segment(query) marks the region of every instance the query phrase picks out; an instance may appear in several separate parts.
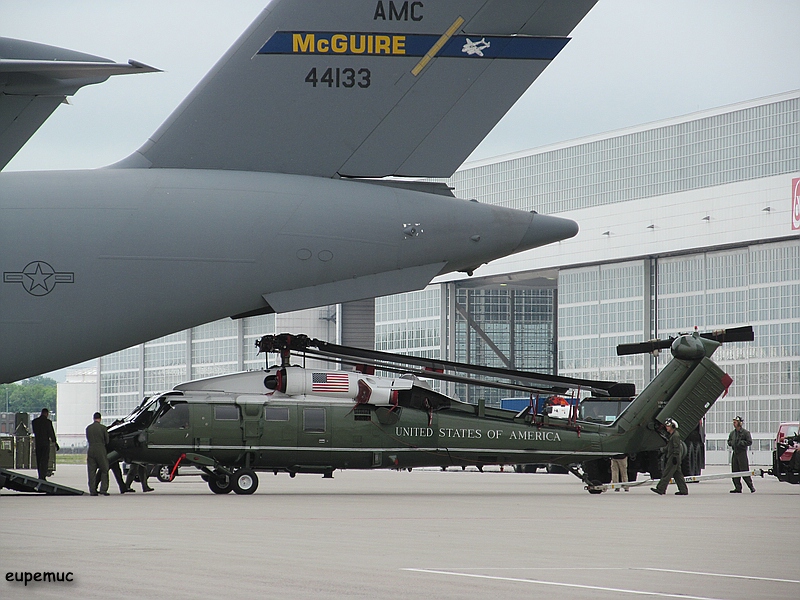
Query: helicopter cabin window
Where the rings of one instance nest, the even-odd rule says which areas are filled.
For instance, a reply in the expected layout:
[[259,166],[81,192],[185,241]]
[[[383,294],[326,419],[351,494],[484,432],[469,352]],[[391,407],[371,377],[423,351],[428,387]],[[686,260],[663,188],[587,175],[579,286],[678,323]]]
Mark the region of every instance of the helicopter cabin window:
[[239,408],[235,405],[214,405],[214,414],[215,420],[232,420],[239,421]]
[[289,407],[276,407],[266,406],[265,409],[265,417],[264,417],[266,421],[289,421]]
[[182,429],[188,428],[189,424],[189,408],[186,402],[171,404],[166,405],[165,411],[159,416],[154,425],[157,428]]
[[325,432],[326,428],[326,412],[324,408],[305,408],[304,411],[303,424],[304,432],[317,433]]

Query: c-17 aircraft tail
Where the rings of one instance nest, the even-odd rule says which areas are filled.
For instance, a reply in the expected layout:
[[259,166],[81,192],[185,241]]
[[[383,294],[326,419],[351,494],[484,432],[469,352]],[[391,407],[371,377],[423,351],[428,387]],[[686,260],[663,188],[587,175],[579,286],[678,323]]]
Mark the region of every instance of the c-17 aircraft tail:
[[299,174],[323,177],[450,176],[569,41],[567,36],[597,0],[437,0],[433,3],[405,0],[273,0],[212,70],[141,149],[121,165],[167,168],[221,169]]

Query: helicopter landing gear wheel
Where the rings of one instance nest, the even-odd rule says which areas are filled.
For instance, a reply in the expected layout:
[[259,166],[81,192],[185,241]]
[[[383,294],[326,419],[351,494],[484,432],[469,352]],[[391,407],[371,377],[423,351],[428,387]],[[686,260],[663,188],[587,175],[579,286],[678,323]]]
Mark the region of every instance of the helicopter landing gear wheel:
[[213,478],[209,478],[208,485],[212,492],[216,494],[225,494],[229,493],[234,490],[230,477],[226,475],[222,475],[219,479]]
[[254,493],[258,486],[258,478],[255,472],[250,469],[244,468],[236,471],[232,478],[232,483],[233,491],[237,494],[249,495]]
[[171,473],[172,469],[171,469],[170,465],[158,465],[156,472],[156,476],[159,481],[164,482],[171,482]]
[[593,486],[591,487],[587,487],[588,492],[591,494],[601,494],[603,490],[601,489],[593,489],[595,485],[596,486],[600,486],[604,485],[598,480],[593,480],[589,482],[589,486]]

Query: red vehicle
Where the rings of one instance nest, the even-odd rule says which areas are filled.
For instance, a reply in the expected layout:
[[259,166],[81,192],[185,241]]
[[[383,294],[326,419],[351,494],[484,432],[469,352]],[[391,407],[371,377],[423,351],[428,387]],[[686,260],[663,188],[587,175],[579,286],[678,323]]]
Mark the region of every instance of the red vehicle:
[[800,422],[787,422],[779,425],[776,441],[776,449],[773,453],[773,466],[769,473],[775,476],[780,480],[795,484],[800,484]]

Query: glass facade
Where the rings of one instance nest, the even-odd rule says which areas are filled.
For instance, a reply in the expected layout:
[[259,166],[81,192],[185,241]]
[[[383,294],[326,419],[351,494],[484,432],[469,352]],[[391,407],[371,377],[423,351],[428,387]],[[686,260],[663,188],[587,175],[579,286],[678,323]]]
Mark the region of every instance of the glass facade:
[[616,357],[617,344],[641,341],[645,330],[645,264],[641,262],[621,263],[563,270],[559,272],[558,341],[558,370],[560,375],[584,378],[635,383],[638,391],[644,384],[643,358],[639,356]]
[[388,352],[396,352],[428,358],[440,358],[441,292],[437,285],[424,290],[376,298],[375,303],[375,349]]
[[[455,288],[456,316],[448,321],[455,330],[454,360],[477,365],[525,370],[549,374],[554,373],[554,307],[555,289],[510,289],[506,287],[479,289]],[[500,406],[500,400],[515,394],[512,392],[458,384],[454,387],[457,394],[464,401],[475,403],[482,397],[488,406]]]
[[[375,299],[375,349],[384,351],[491,366],[516,368],[552,374],[554,367],[554,289],[513,289],[505,287],[475,289],[445,285],[429,286],[426,290],[383,297]],[[463,400],[474,403],[482,396],[489,406],[499,406],[500,399],[508,396],[508,392],[457,384],[450,390]],[[443,349],[450,333],[455,337],[453,349]],[[446,319],[442,319],[443,301],[445,306]],[[432,381],[432,386],[438,389],[441,384]],[[443,320],[446,329],[441,336]]]
[[[742,415],[751,433],[768,443],[780,422],[796,420],[800,412],[800,242],[789,241],[720,252],[708,252],[655,260],[656,293],[651,297],[643,276],[648,270],[648,261],[562,270],[559,279],[559,372],[564,375],[634,382],[639,390],[649,381],[647,365],[653,359],[644,355],[616,357],[616,344],[642,341],[645,331],[662,338],[693,330],[695,326],[702,331],[746,325],[754,326],[755,340],[752,344],[724,344],[715,354],[715,359],[735,380],[727,396],[716,403],[705,419],[712,450],[722,450],[734,416]],[[661,369],[669,359],[669,353],[663,352],[652,367]],[[651,331],[646,306],[651,306],[657,329]],[[615,289],[608,295],[608,285]],[[603,273],[613,276],[604,280]]]
[[[685,304],[702,329],[749,324],[755,329],[755,341],[751,344],[730,344],[719,349],[717,359],[735,380],[729,395],[714,406],[707,419],[707,432],[726,438],[733,417],[738,414],[745,417],[749,430],[771,438],[779,422],[797,419],[800,414],[800,244],[797,240],[774,244],[763,244],[725,252],[711,253],[667,261],[673,274],[682,273],[666,282],[659,281],[659,289],[669,301],[670,311],[658,320],[661,330],[670,334],[678,329],[678,306]],[[681,296],[688,298],[684,303],[675,300]],[[684,268],[676,267],[674,263],[685,263]]]
[[248,317],[242,321],[243,345],[242,349],[243,365],[243,370],[259,370],[266,366],[265,358],[264,354],[258,355],[258,350],[255,345],[256,340],[269,333],[275,333],[275,314],[252,317]]
[[110,419],[123,416],[137,406],[141,400],[140,395],[140,389],[141,347],[133,347],[105,356],[100,359],[100,410],[104,417]]
[[236,372],[239,358],[239,346],[238,342],[239,324],[231,319],[223,319],[191,329],[191,380]]
[[577,144],[484,165],[464,168],[447,181],[461,198],[475,198],[487,203],[550,214],[800,171],[800,97],[774,102]]
[[169,389],[186,379],[187,365],[187,332],[183,331],[144,344],[144,395],[151,395],[157,392]]
[[255,340],[268,333],[275,333],[275,315],[265,315],[238,320],[224,319],[173,334],[100,358],[100,411],[107,422],[126,415],[140,403],[143,395],[148,395],[167,390],[184,381],[244,370],[255,370],[265,368],[265,356],[256,356]]

